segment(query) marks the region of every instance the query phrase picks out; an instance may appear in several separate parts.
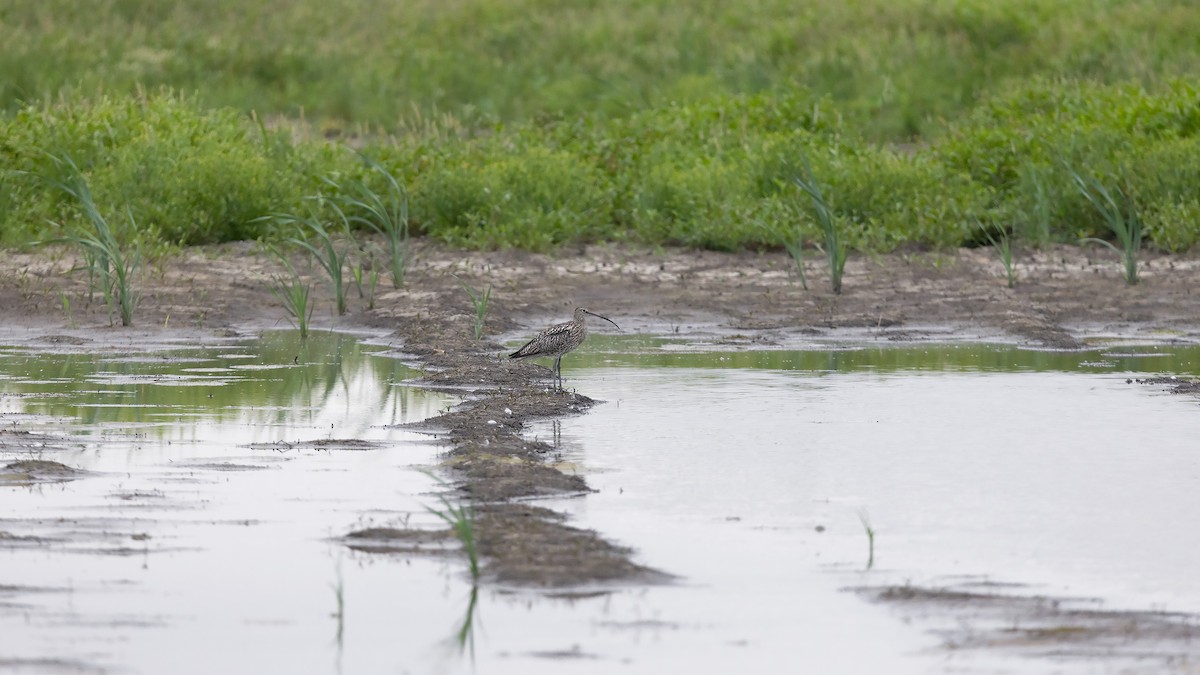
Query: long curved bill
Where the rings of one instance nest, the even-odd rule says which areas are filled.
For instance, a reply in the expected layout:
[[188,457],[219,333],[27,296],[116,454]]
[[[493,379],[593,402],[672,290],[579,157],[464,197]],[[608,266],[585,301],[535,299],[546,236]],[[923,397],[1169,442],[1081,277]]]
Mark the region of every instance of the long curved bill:
[[588,314],[597,318],[607,321],[613,325],[620,331],[620,327],[614,322],[608,318],[587,310],[583,310]]

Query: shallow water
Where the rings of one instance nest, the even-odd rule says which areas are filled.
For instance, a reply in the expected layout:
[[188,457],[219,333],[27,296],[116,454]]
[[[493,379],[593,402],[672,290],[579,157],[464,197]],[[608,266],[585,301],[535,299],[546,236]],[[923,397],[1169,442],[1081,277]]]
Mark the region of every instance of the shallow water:
[[[1092,599],[1088,607],[1200,612],[1200,579],[1194,574],[1200,531],[1189,525],[1200,520],[1200,461],[1194,434],[1200,413],[1196,398],[1165,393],[1163,388],[1127,383],[1127,379],[1160,372],[1195,373],[1200,351],[1194,348],[1112,347],[1091,353],[1033,352],[1010,347],[972,345],[792,352],[591,354],[578,356],[565,376],[576,389],[608,402],[584,416],[541,425],[532,433],[559,442],[565,460],[577,463],[599,494],[563,504],[579,521],[639,550],[642,560],[684,577],[693,588],[688,605],[662,611],[707,627],[714,639],[731,633],[755,636],[758,656],[773,653],[779,664],[797,658],[790,639],[814,624],[839,618],[800,581],[812,573],[830,587],[909,583],[981,591]],[[1001,672],[1106,672],[1109,667],[1087,660],[1072,664],[1006,659],[1004,654],[945,654],[945,662],[908,663],[917,670],[945,667],[999,668]],[[844,652],[803,662],[810,667],[848,666],[843,672],[867,672],[845,662],[865,633],[850,628],[824,637]],[[863,519],[875,532],[873,567],[866,572],[870,551]],[[788,627],[773,639],[757,621],[766,616],[771,627]],[[912,652],[923,642],[909,636]]]
[[[567,385],[607,402],[581,416],[535,426],[530,434],[559,439],[562,459],[583,471],[598,494],[547,502],[639,552],[640,561],[679,576],[677,584],[565,599],[495,588],[481,589],[473,616],[474,658],[453,640],[470,608],[471,590],[458,559],[379,557],[350,551],[332,538],[367,524],[432,526],[438,486],[422,469],[436,463],[439,447],[423,437],[383,427],[433,415],[455,401],[404,386],[406,367],[348,336],[319,336],[305,347],[286,331],[262,339],[97,357],[66,350],[0,349],[0,428],[46,436],[1,435],[0,460],[42,458],[93,472],[80,480],[0,490],[0,672],[476,672],[482,673],[733,672],[1048,672],[1045,662],[988,653],[954,654],[936,650],[937,638],[840,588],[889,582],[940,583],[974,578],[1022,586],[1016,591],[1102,598],[1108,606],[1200,611],[1200,585],[1190,574],[1188,554],[1198,549],[1196,488],[1200,463],[1187,441],[1199,410],[1195,399],[1125,382],[1134,372],[1195,372],[1196,350],[1120,346],[1091,354],[1034,352],[990,346],[706,352],[664,340],[595,341],[599,349],[566,358]],[[875,565],[869,572],[861,513],[876,531]],[[1095,672],[1097,664],[1055,664],[1054,672]]]

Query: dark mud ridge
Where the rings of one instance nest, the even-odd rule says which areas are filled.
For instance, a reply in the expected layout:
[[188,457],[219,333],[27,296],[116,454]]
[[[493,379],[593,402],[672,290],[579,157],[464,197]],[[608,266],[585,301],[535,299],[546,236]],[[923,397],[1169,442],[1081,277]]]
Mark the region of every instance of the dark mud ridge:
[[[465,395],[469,398],[450,412],[407,427],[428,432],[451,446],[441,466],[452,476],[454,488],[474,512],[474,541],[480,560],[482,578],[504,584],[541,587],[585,586],[613,582],[656,583],[668,580],[671,576],[632,562],[632,550],[607,541],[594,531],[570,526],[564,515],[530,502],[539,497],[588,494],[591,490],[582,476],[565,473],[549,464],[554,455],[552,446],[520,436],[528,421],[583,413],[597,402],[572,391],[555,391],[550,370],[537,364],[496,357],[505,347],[495,342],[475,342],[464,337],[468,331],[448,320],[419,319],[406,321],[396,335],[404,340],[403,353],[420,363],[426,374],[414,385]],[[343,543],[356,550],[387,553],[445,553],[455,537],[449,530],[440,533],[413,529],[373,528],[348,534]]]
[[1019,587],[1000,592],[978,589],[899,586],[849,588],[867,599],[894,607],[909,623],[926,624],[948,650],[1001,649],[1022,656],[1096,663],[1099,672],[1171,672],[1200,658],[1200,617],[1183,613],[1105,609],[1099,599],[1063,598],[1019,594]]

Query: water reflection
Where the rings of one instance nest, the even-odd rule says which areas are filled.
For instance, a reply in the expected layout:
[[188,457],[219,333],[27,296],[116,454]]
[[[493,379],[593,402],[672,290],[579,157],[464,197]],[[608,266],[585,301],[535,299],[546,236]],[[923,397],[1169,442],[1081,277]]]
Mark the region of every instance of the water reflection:
[[193,440],[202,425],[235,423],[277,436],[297,427],[330,427],[338,420],[338,434],[361,433],[366,426],[406,421],[415,413],[424,418],[442,397],[398,384],[414,372],[396,359],[375,356],[384,348],[363,344],[353,336],[335,333],[312,334],[304,341],[293,330],[265,333],[261,338],[199,348],[184,348],[131,356],[101,356],[79,353],[49,353],[8,349],[0,359],[0,411],[75,420],[84,434],[94,427],[136,428],[138,433],[161,440]]
[[468,654],[473,663],[475,659],[475,629],[478,618],[477,610],[478,596],[478,583],[472,583],[466,610],[453,638],[457,646],[459,655]]
[[1079,351],[1052,351],[1027,349],[1011,345],[981,344],[923,344],[907,346],[887,345],[822,345],[822,349],[784,350],[722,350],[678,349],[681,343],[638,337],[595,335],[572,357],[571,369],[619,366],[685,368],[797,370],[820,373],[921,371],[928,372],[1083,372],[1087,373],[1138,372],[1169,372],[1181,374],[1200,374],[1200,345],[1181,345],[1108,346]]

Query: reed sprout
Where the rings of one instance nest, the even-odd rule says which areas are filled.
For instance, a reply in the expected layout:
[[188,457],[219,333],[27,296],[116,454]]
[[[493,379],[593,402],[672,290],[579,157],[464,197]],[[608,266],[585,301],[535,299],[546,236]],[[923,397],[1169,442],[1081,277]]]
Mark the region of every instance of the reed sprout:
[[866,570],[872,570],[875,560],[875,532],[873,527],[870,522],[868,514],[865,509],[858,512],[858,516],[866,534],[868,539],[868,559],[866,565]]
[[474,339],[478,340],[482,337],[492,289],[492,285],[489,283],[486,289],[479,290],[472,287],[464,282],[456,276],[455,278],[459,284],[469,296],[473,305],[475,311],[474,330]]
[[348,220],[368,227],[386,238],[388,245],[391,276],[394,288],[402,288],[411,256],[409,229],[409,206],[407,190],[392,173],[375,160],[365,155],[360,156],[372,171],[382,177],[385,183],[385,192],[379,193],[362,180],[352,179],[339,182],[326,178],[325,182],[335,188],[339,200],[350,213]]
[[1085,177],[1073,169],[1068,168],[1078,190],[1101,215],[1106,225],[1120,243],[1120,248],[1106,240],[1094,237],[1084,237],[1081,242],[1092,242],[1104,245],[1120,256],[1124,267],[1124,278],[1127,284],[1134,285],[1138,283],[1138,253],[1142,247],[1143,231],[1142,224],[1130,190],[1119,185],[1112,192],[1099,180],[1091,176]]
[[842,293],[842,280],[847,254],[846,248],[837,224],[837,219],[814,176],[807,158],[801,156],[805,175],[792,177],[794,184],[810,197],[816,219],[824,234],[825,250],[830,270],[832,290],[836,295]]
[[[47,153],[57,168],[66,174],[64,178],[42,177],[46,182],[74,199],[82,210],[91,229],[79,228],[75,233],[47,242],[74,244],[80,248],[89,274],[89,293],[99,286],[109,312],[110,325],[116,313],[124,326],[132,326],[133,314],[141,297],[133,288],[133,279],[141,264],[140,248],[135,243],[129,246],[123,245],[95,203],[87,181],[82,172],[71,157],[65,154],[61,156]],[[131,232],[137,232],[137,225],[131,210],[126,208]]]
[[427,506],[426,509],[449,524],[452,532],[462,545],[468,559],[472,579],[477,580],[480,575],[480,570],[476,540],[474,508],[468,504],[453,505],[445,496],[438,496],[442,504],[442,510]]
[[299,330],[302,341],[308,337],[311,318],[315,306],[311,299],[311,285],[304,282],[300,277],[287,257],[277,248],[273,246],[267,246],[268,250],[278,259],[286,272],[285,276],[276,277],[275,284],[271,289],[272,293],[280,300],[292,323]]
[[999,258],[1004,268],[1006,274],[1007,288],[1015,288],[1015,276],[1014,255],[1012,235],[1006,230],[998,227],[994,233],[992,229],[983,228],[984,234]]
[[793,238],[785,240],[784,245],[796,268],[802,287],[805,291],[809,290],[806,272],[804,266],[804,239],[802,229],[797,225]]
[[266,217],[279,222],[290,223],[296,226],[298,234],[287,239],[287,242],[295,245],[308,252],[326,272],[331,282],[338,316],[345,315],[347,308],[344,284],[344,271],[348,260],[351,237],[348,218],[343,210],[333,202],[326,204],[338,218],[343,241],[339,247],[338,238],[310,206],[308,215],[281,213]]

